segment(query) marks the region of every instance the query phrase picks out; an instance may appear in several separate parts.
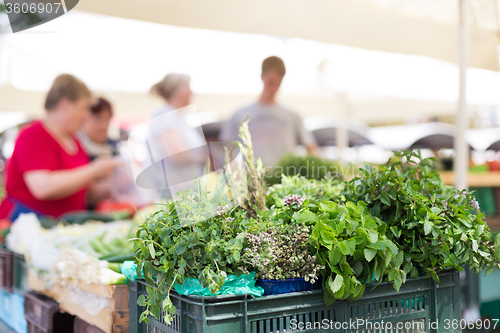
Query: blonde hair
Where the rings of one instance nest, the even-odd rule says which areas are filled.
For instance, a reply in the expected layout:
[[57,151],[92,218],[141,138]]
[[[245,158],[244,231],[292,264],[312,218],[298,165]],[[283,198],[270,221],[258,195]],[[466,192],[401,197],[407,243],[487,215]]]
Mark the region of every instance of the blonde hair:
[[66,98],[72,102],[75,102],[84,97],[91,97],[91,93],[86,84],[74,76],[69,74],[62,74],[55,78],[49,91],[46,97],[44,106],[45,110],[49,111],[55,109],[59,103],[63,98]]
[[166,75],[161,81],[152,86],[150,90],[152,94],[158,95],[168,101],[172,97],[176,90],[180,88],[182,84],[190,82],[190,78],[188,75],[180,74],[175,74],[171,73]]

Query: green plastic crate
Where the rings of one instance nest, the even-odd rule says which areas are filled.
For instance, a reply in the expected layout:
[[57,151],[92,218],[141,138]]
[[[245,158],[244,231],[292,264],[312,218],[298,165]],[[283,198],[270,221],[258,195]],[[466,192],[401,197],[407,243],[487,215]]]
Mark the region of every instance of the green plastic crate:
[[487,216],[494,216],[497,214],[497,210],[494,193],[493,188],[489,187],[485,187],[483,188],[472,188],[469,190],[474,191],[473,195],[474,195],[479,205],[481,211]]
[[13,252],[13,287],[14,291],[23,294],[27,291],[29,291],[28,278],[28,266],[23,255]]
[[[339,301],[327,307],[323,300],[323,292],[319,290],[255,298],[249,295],[204,297],[200,296],[181,296],[172,291],[171,298],[177,309],[173,323],[168,326],[152,317],[149,325],[137,322],[144,308],[137,305],[137,297],[146,293],[146,283],[141,280],[129,283],[130,313],[130,332],[141,333],[151,332],[160,333],[256,333],[311,332],[380,332],[380,325],[390,322],[394,332],[454,332],[451,326],[452,320],[460,321],[461,317],[459,273],[455,271],[440,274],[440,283],[436,284],[432,279],[422,277],[409,280],[402,286],[399,293],[394,290],[392,284],[382,283],[374,289],[368,286],[362,298],[353,302]],[[410,329],[399,329],[398,325],[407,325]],[[364,322],[352,327],[352,322],[358,323],[358,319]],[[428,325],[438,322],[437,328]]]

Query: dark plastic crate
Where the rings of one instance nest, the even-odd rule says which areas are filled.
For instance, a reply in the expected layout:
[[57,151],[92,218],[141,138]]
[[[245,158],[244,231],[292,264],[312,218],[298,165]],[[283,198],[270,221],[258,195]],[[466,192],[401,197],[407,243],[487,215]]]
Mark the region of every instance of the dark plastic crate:
[[[97,327],[90,324],[83,320],[78,317],[75,317],[74,323],[74,327],[73,332],[76,333],[104,333],[104,331],[103,331]],[[133,331],[130,332],[133,333]]]
[[[218,332],[249,333],[312,332],[336,332],[340,333],[353,332],[381,332],[375,328],[382,323],[394,325],[392,332],[453,332],[452,328],[446,329],[445,320],[461,319],[459,272],[453,271],[440,274],[441,283],[437,284],[431,279],[422,277],[409,280],[402,286],[399,293],[394,290],[392,284],[382,283],[374,289],[368,285],[362,298],[354,302],[338,301],[329,306],[325,306],[322,290],[267,296],[258,298],[248,295],[205,297],[199,296],[181,296],[171,291],[171,299],[177,309],[173,323],[167,327],[161,317],[159,322],[152,317],[149,325],[137,322],[144,308],[137,305],[137,297],[146,293],[146,283],[141,280],[129,283],[130,313],[130,332],[143,333],[149,332],[164,333],[214,333]],[[307,328],[307,324],[322,323],[326,320],[329,327],[315,327]],[[358,320],[364,319],[364,325],[342,327]],[[397,329],[399,325],[411,325],[410,329]],[[439,326],[435,328],[428,325],[437,322]],[[300,329],[299,325],[303,325],[305,329]]]
[[4,248],[0,248],[0,288],[5,291],[12,292],[13,282],[13,257],[12,252]]
[[54,316],[59,310],[59,304],[54,300],[44,295],[33,292],[29,292],[24,295],[25,317],[27,321],[28,329],[28,333],[53,333]]
[[28,277],[28,266],[23,255],[13,252],[12,251],[13,257],[13,289],[17,292],[23,294],[29,290]]

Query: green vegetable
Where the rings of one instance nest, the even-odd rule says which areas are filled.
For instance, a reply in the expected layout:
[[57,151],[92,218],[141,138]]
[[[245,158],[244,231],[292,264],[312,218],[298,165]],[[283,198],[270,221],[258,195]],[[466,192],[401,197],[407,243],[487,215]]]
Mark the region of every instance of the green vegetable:
[[[439,281],[437,273],[445,269],[462,270],[461,266],[467,264],[478,273],[484,268],[489,274],[495,267],[499,268],[500,241],[491,245],[491,233],[472,194],[465,191],[458,191],[450,186],[444,186],[434,166],[435,159],[423,159],[419,152],[406,151],[395,153],[397,160],[377,168],[365,167],[362,178],[356,178],[347,183],[342,193],[346,201],[365,202],[373,215],[384,221],[387,227],[386,237],[398,245],[401,252],[400,267],[405,267],[406,274],[415,266],[425,272],[427,276]],[[400,279],[395,278],[398,287],[404,281],[402,273]]]

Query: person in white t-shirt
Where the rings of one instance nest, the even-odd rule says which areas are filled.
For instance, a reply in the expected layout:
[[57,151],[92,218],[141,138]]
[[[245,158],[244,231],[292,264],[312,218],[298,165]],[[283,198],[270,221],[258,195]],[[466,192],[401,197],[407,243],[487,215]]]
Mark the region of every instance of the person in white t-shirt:
[[169,74],[151,88],[152,93],[161,97],[165,100],[165,104],[153,113],[149,129],[149,153],[154,164],[154,179],[161,188],[167,188],[172,192],[182,191],[190,186],[181,184],[191,181],[196,177],[202,176],[203,166],[207,161],[208,155],[208,147],[200,126],[191,126],[187,120],[187,114],[195,112],[194,106],[190,106],[192,93],[190,89],[190,77],[182,74]]
[[261,77],[263,82],[263,90],[258,101],[237,111],[223,126],[219,137],[220,141],[233,141],[238,140],[239,127],[245,118],[249,118],[249,128],[256,158],[261,158],[263,163],[267,167],[274,166],[285,153],[294,151],[296,146],[300,144],[305,146],[310,154],[316,154],[317,146],[314,136],[304,128],[302,120],[298,114],[284,106],[276,102],[276,96],[286,71],[284,63],[280,58],[273,56],[263,60]]

